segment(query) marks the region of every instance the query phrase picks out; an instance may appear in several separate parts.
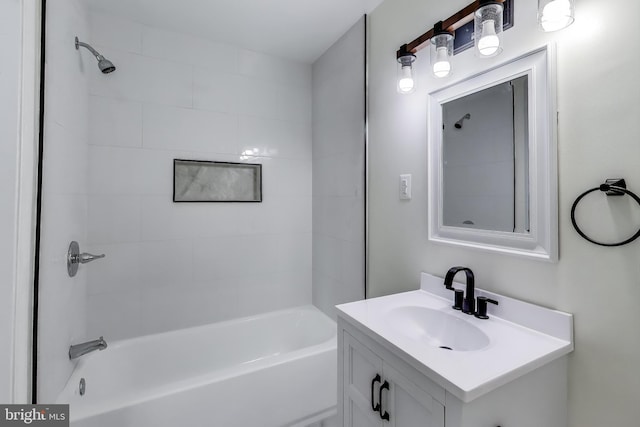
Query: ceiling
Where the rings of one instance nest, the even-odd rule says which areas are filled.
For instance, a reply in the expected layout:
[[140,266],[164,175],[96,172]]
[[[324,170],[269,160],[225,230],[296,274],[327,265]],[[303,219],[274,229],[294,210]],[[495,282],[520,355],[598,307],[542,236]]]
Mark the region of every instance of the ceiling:
[[304,62],[312,63],[359,19],[365,13],[371,12],[383,0],[86,0],[92,10],[100,11],[127,18],[146,25],[187,33],[269,54]]

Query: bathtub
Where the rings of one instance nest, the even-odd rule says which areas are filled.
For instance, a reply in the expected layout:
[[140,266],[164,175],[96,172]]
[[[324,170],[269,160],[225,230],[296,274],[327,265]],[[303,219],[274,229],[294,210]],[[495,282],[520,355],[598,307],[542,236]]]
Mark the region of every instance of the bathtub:
[[[110,343],[106,350],[89,354],[80,359],[57,403],[70,403],[70,418],[72,427],[264,427],[307,426],[336,413],[337,385],[336,324],[315,307],[304,306],[296,308],[181,330]],[[79,385],[81,378],[85,378],[86,392],[80,396]]]

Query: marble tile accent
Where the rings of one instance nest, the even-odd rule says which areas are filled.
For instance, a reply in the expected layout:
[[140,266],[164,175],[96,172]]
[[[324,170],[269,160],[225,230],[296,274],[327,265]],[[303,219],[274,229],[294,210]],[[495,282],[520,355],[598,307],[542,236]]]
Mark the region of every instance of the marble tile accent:
[[262,170],[260,164],[250,164],[207,162],[200,162],[184,160],[174,160],[174,202],[260,202],[262,198],[261,186]]

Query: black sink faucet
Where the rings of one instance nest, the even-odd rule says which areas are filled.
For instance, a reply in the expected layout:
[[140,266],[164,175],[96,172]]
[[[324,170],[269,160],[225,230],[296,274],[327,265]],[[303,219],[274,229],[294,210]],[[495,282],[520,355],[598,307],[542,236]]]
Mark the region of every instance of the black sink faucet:
[[445,277],[444,284],[447,289],[455,291],[452,285],[454,277],[459,271],[464,271],[466,275],[466,290],[461,308],[462,312],[470,315],[475,313],[475,295],[474,297],[475,284],[474,275],[471,269],[459,266],[450,268]]

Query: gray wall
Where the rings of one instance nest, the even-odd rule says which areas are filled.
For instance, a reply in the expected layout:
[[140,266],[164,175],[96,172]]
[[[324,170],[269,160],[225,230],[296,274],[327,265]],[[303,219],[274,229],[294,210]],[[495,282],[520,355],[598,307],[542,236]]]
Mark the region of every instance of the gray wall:
[[364,183],[365,149],[364,100],[365,20],[363,17],[313,64],[313,219],[313,303],[334,318],[334,305],[364,298]]
[[[394,54],[398,47],[467,4],[467,0],[445,2],[410,0],[386,0],[370,16],[371,53],[370,60],[370,293],[374,296],[416,289],[421,271],[442,275],[453,265],[467,265],[473,269],[480,287],[575,314],[575,352],[570,356],[569,409],[570,427],[628,426],[637,425],[640,418],[639,392],[640,312],[637,308],[640,294],[640,242],[618,248],[598,247],[580,238],[570,224],[571,203],[582,192],[610,177],[624,177],[632,191],[640,191],[640,88],[637,71],[640,67],[640,42],[634,22],[640,11],[640,3],[635,0],[577,1],[576,23],[562,32],[546,34],[536,28],[536,0],[515,1],[515,27],[504,33],[504,53],[494,59],[480,60],[470,50],[454,57],[454,80],[476,73],[548,42],[556,42],[558,49],[558,90],[559,128],[558,139],[560,260],[554,264],[430,243],[427,239],[427,196],[426,192],[427,138],[427,93],[453,81],[437,81],[429,76],[429,53],[425,51],[418,53],[418,91],[410,96],[399,96],[395,91],[396,69]],[[593,196],[581,209],[581,221],[587,231],[607,239],[633,234],[640,223],[640,210],[627,198],[613,201]],[[413,173],[413,200],[402,204],[398,199],[398,174]],[[601,53],[611,48],[611,22],[616,22],[616,39],[625,42],[617,54],[603,57]]]
[[0,343],[0,402],[11,402],[11,396],[13,359],[14,305],[16,227],[16,199],[18,136],[18,122],[20,81],[21,13],[19,0],[7,0],[0,3],[0,63],[3,67],[0,71],[0,216]]

